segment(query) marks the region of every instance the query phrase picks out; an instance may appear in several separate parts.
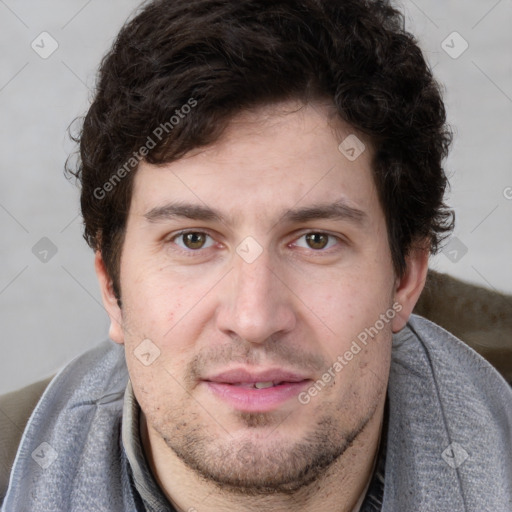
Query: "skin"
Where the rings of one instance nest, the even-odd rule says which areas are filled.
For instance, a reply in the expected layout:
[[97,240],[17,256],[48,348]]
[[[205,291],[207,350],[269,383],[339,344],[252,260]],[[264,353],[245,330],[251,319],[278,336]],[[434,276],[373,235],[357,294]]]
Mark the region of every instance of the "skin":
[[[106,308],[111,318],[110,337],[126,347],[126,360],[134,392],[143,412],[141,430],[144,448],[155,478],[178,511],[351,511],[369,481],[379,443],[390,363],[392,334],[403,328],[424,286],[429,251],[417,249],[408,254],[406,275],[399,279],[394,274],[384,218],[371,174],[371,145],[360,135],[367,149],[352,163],[337,149],[341,141],[355,130],[331,116],[327,106],[282,103],[238,115],[218,142],[162,167],[142,163],[135,177],[121,260],[120,279],[123,307],[119,308],[100,253],[96,254],[96,268]],[[237,366],[248,369],[285,368],[317,381],[350,348],[357,335],[370,327],[397,302],[402,308],[306,405],[293,398],[271,411],[246,413],[217,397],[201,379]],[[342,200],[365,213],[364,222],[324,218],[296,221],[284,220],[283,211]],[[225,217],[223,221],[180,218],[147,218],[147,213],[176,200],[217,209]],[[250,264],[237,253],[237,246],[250,235],[263,251]],[[136,348],[147,338],[160,355],[147,367],[136,356]],[[191,242],[175,235],[186,228],[199,233]],[[321,232],[333,236],[309,238],[305,235]]]

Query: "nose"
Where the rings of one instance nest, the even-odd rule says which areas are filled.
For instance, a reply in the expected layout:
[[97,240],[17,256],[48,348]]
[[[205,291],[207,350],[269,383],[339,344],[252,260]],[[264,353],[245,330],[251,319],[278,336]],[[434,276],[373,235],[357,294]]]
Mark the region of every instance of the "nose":
[[235,257],[234,267],[224,285],[217,315],[217,328],[231,336],[237,336],[251,343],[260,344],[268,340],[273,336],[282,335],[293,330],[296,324],[296,314],[294,308],[293,293],[287,286],[282,276],[275,266],[271,269],[271,262],[267,252],[263,252],[256,261],[248,263],[241,258]]

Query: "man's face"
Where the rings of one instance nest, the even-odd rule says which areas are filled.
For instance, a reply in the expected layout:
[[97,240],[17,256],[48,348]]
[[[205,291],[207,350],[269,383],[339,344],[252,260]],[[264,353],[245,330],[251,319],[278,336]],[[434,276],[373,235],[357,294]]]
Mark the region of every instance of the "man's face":
[[[123,309],[118,312],[123,327],[112,327],[111,337],[126,346],[126,357],[134,392],[145,415],[151,438],[172,456],[212,481],[241,489],[294,489],[311,481],[334,462],[382,408],[387,384],[393,321],[377,322],[393,308],[395,281],[384,219],[372,177],[370,147],[352,162],[337,147],[353,130],[340,123],[334,131],[324,109],[285,104],[237,117],[219,143],[162,167],[143,164],[136,174],[121,261],[120,274]],[[357,336],[371,328],[379,332],[364,345]],[[331,377],[310,391],[329,369]],[[331,215],[322,214],[321,209],[330,207]],[[204,212],[212,208],[220,218]]]

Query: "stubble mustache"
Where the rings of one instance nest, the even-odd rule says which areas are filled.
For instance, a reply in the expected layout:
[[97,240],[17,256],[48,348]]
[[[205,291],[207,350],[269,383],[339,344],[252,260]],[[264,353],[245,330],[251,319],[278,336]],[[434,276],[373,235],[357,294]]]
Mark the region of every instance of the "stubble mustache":
[[222,371],[229,365],[236,363],[243,365],[263,368],[280,367],[302,374],[313,375],[320,375],[329,365],[323,356],[306,351],[299,347],[295,347],[272,339],[257,346],[240,338],[240,340],[234,343],[204,349],[193,357],[186,367],[185,374],[185,382],[193,386],[209,372],[214,371]]

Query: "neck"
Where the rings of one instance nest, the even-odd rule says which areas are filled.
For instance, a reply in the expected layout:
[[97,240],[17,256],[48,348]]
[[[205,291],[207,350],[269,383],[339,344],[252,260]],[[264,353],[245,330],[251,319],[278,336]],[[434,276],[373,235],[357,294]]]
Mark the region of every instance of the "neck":
[[321,510],[328,512],[352,512],[367,488],[374,470],[381,435],[385,400],[383,400],[376,409],[373,416],[347,449],[325,472],[322,477],[307,486],[289,494],[278,494],[250,496],[231,493],[198,475],[181,461],[158,434],[148,426],[144,414],[141,414],[141,434],[143,446],[153,475],[169,501],[180,512],[234,512],[242,509],[248,512],[282,512],[292,510],[299,512],[311,512]]

